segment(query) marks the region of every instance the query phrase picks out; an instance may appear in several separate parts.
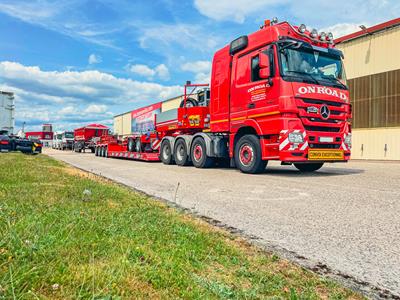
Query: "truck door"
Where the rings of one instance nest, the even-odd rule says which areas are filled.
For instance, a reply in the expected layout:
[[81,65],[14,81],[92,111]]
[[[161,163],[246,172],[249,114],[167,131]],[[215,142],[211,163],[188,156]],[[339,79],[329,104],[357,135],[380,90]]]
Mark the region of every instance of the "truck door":
[[264,114],[268,111],[271,104],[271,97],[270,93],[272,88],[269,79],[260,77],[260,55],[262,55],[270,57],[270,66],[271,78],[274,74],[273,51],[273,46],[266,46],[239,57],[235,61],[236,65],[234,66],[235,74],[235,78],[232,84],[231,111],[231,118],[232,122],[238,121],[239,122],[247,118],[256,118],[260,115]]

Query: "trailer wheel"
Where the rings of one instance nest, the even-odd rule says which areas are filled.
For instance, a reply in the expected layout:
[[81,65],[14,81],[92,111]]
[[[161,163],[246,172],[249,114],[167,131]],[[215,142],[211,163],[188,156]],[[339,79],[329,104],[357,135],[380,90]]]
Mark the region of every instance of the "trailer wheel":
[[135,150],[135,143],[133,138],[128,138],[127,149],[130,152],[134,152]]
[[296,164],[295,162],[294,166],[301,172],[313,172],[318,170],[322,167],[324,163],[300,163]]
[[193,165],[197,168],[209,168],[213,166],[215,162],[214,158],[207,156],[206,150],[206,144],[203,138],[199,137],[194,140],[192,144],[191,151],[191,159],[193,163]]
[[240,138],[238,142],[236,143],[234,156],[235,158],[235,162],[237,166],[241,172],[246,173],[254,174],[262,172],[265,168],[267,164],[267,161],[263,161],[262,156],[260,143],[258,137],[254,135],[245,135]]
[[160,150],[160,158],[163,163],[167,165],[170,165],[174,163],[170,141],[168,140],[164,140],[161,145]]
[[142,149],[142,146],[140,138],[137,138],[135,142],[135,148],[136,152],[140,153]]

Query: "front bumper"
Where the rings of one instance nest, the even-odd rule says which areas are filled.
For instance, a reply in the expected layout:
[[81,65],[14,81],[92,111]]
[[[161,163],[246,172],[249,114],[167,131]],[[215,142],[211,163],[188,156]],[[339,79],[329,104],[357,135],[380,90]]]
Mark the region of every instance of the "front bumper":
[[[324,162],[345,162],[349,160],[351,155],[351,147],[345,143],[345,139],[348,133],[314,132],[306,132],[308,131],[297,129],[299,130],[282,130],[279,139],[279,160],[286,162],[313,162],[317,161]],[[294,132],[303,136],[303,141],[298,143],[292,143],[289,139],[289,134]],[[338,154],[342,152],[342,156]],[[314,154],[319,154],[319,156]]]

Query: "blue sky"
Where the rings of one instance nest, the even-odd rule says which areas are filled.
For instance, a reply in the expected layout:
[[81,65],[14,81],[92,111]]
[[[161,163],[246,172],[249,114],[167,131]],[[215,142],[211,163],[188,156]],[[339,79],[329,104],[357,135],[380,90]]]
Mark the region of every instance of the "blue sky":
[[356,31],[359,25],[372,25],[400,16],[400,3],[396,0],[375,1],[371,0],[304,1],[278,0],[202,0],[184,1],[162,0],[146,1],[110,0],[67,0],[61,1],[51,0],[0,0],[0,34],[2,38],[0,45],[0,90],[13,91],[16,96],[16,106],[17,130],[25,120],[28,129],[38,129],[43,122],[52,122],[57,129],[70,129],[88,122],[100,122],[111,125],[113,115],[178,95],[182,92],[181,86],[186,80],[199,81],[208,81],[213,53],[236,37],[257,30],[265,18],[277,17],[295,24],[305,23],[311,28],[330,30],[337,36]]

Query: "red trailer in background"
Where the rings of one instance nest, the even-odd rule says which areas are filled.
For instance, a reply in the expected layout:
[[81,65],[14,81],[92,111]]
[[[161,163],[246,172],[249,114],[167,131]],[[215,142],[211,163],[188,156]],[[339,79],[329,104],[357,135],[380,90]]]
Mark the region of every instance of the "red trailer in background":
[[73,148],[75,152],[81,152],[87,150],[85,149],[90,149],[93,154],[95,151],[95,146],[102,136],[108,136],[109,128],[101,124],[90,124],[80,128],[74,129],[74,141]]

